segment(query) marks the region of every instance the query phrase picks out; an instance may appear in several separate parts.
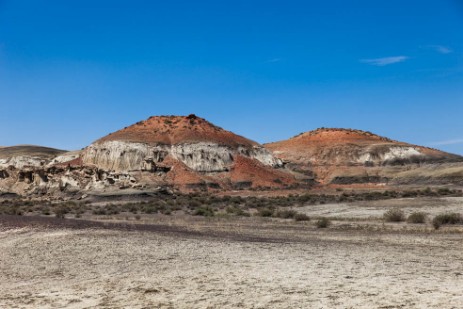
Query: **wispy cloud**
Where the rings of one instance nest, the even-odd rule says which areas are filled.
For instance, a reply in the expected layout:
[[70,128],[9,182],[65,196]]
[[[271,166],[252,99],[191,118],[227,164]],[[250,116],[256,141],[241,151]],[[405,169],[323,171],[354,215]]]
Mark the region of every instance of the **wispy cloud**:
[[463,144],[463,138],[461,139],[457,139],[447,140],[435,142],[430,143],[430,145],[436,145],[434,146],[444,145],[448,145]]
[[361,59],[360,62],[376,66],[385,66],[397,63],[403,62],[409,59],[409,57],[405,56],[396,56],[392,57],[388,57],[371,59]]
[[269,63],[273,63],[278,62],[282,60],[281,58],[273,58],[269,59],[265,62]]
[[454,51],[450,48],[446,46],[440,45],[429,45],[428,48],[430,48],[434,50],[439,53],[444,54],[448,54],[453,52]]

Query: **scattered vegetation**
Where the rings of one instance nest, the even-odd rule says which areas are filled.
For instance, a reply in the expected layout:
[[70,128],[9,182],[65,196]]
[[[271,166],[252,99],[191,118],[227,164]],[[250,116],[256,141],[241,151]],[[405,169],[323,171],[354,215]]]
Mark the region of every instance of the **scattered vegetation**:
[[401,222],[405,221],[405,215],[403,211],[399,209],[395,208],[396,209],[391,209],[385,212],[383,216],[384,220],[387,222]]
[[58,218],[64,219],[66,214],[69,213],[69,208],[64,205],[60,205],[59,207],[55,208],[54,213],[55,211],[55,216]]
[[200,207],[195,210],[194,215],[199,216],[209,217],[213,217],[214,215],[214,210],[210,207]]
[[295,216],[297,215],[297,212],[293,210],[282,210],[275,213],[275,217],[287,219],[291,219],[296,217]]
[[237,216],[244,216],[249,217],[250,215],[250,213],[244,210],[243,209],[236,206],[228,206],[230,207],[226,207],[226,212],[227,214],[231,214]]
[[[59,218],[80,218],[86,215],[107,216],[122,215],[122,216],[150,214],[170,215],[179,212],[186,214],[209,217],[218,216],[239,216],[248,217],[252,214],[256,216],[274,218],[291,219],[297,221],[310,221],[309,216],[297,213],[297,207],[330,203],[379,200],[409,197],[436,196],[462,196],[462,191],[445,188],[397,191],[393,190],[366,192],[359,192],[349,191],[345,189],[337,188],[334,194],[291,194],[287,196],[267,197],[250,196],[246,197],[234,196],[217,196],[198,192],[189,194],[173,194],[159,193],[142,201],[132,202],[124,202],[113,200],[106,203],[93,204],[83,201],[47,201],[15,199],[0,201],[0,214],[16,215],[33,214],[48,216],[52,215]],[[383,215],[386,222],[398,222],[405,221],[406,217],[400,210],[390,210]],[[426,221],[426,217],[419,213],[410,215],[406,220],[411,223],[420,223]],[[439,220],[440,224],[447,224],[445,220]]]

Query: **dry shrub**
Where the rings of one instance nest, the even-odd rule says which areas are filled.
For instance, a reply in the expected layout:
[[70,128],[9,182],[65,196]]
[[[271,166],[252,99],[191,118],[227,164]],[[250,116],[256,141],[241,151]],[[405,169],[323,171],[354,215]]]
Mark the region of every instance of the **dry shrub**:
[[399,209],[395,208],[396,209],[391,209],[385,212],[383,216],[384,220],[387,222],[401,222],[405,221],[405,215],[403,211]]
[[215,215],[214,211],[211,207],[207,206],[203,206],[196,209],[193,214],[196,216],[212,217]]
[[326,228],[330,226],[331,224],[331,220],[325,217],[321,217],[323,218],[318,219],[316,223],[317,228]]
[[299,213],[297,213],[294,217],[295,221],[310,221],[310,217],[305,214]]
[[421,224],[425,223],[427,218],[427,214],[423,212],[414,212],[408,216],[407,221],[409,223]]
[[461,224],[463,223],[463,219],[461,215],[457,213],[443,213],[445,214],[440,214],[435,217],[432,222],[435,229],[439,229],[441,225],[448,225]]
[[281,210],[283,211],[278,211],[275,215],[276,217],[281,218],[287,219],[294,218],[296,216],[297,212],[293,210]]
[[274,211],[272,209],[268,208],[262,208],[264,209],[259,209],[258,213],[257,214],[258,216],[265,217],[272,217],[274,213]]

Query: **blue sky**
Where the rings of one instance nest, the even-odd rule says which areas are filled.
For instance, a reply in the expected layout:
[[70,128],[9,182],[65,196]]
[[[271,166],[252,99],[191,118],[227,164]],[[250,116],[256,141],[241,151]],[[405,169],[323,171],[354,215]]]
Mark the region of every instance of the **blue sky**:
[[0,145],[37,144],[67,149],[80,149],[100,137],[152,115],[195,113],[222,127],[262,143],[284,139],[318,127],[346,127],[366,130],[395,139],[463,154],[463,1],[457,0],[271,1],[137,1],[92,1],[0,0]]

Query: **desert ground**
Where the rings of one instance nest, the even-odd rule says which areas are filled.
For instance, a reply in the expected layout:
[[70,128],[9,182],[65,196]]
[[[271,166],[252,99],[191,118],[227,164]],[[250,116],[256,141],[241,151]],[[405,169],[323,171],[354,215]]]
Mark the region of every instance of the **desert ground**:
[[447,226],[435,231],[431,224],[385,223],[380,218],[389,207],[400,207],[407,213],[418,210],[433,214],[449,211],[463,211],[463,198],[422,198],[318,205],[299,207],[298,211],[303,212],[314,218],[319,215],[333,218],[333,224],[328,228],[322,229],[315,227],[314,220],[301,222],[276,218],[244,217],[222,218],[208,218],[187,216],[143,215],[140,220],[120,217],[74,219],[43,218],[34,216],[0,216],[0,308],[461,308],[463,301],[463,226]]

